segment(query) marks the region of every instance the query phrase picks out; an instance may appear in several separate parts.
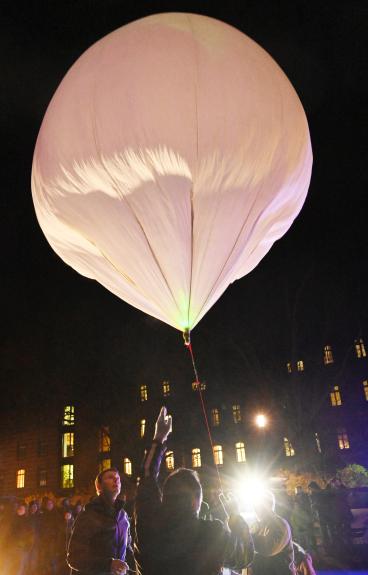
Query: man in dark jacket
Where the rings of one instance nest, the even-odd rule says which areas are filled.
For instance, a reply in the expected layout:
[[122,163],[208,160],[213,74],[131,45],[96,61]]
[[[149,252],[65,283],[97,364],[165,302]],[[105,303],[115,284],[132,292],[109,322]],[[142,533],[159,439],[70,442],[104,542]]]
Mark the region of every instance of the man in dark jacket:
[[85,506],[76,519],[68,548],[68,563],[70,567],[81,575],[125,575],[129,569],[125,559],[127,549],[130,545],[129,520],[123,508],[123,502],[118,497],[121,487],[120,477],[117,469],[111,468],[103,471],[98,475],[95,482],[97,497]]
[[137,572],[143,575],[218,575],[224,566],[240,571],[251,562],[253,554],[253,546],[248,527],[240,515],[231,514],[225,525],[220,521],[205,521],[198,517],[202,499],[202,488],[197,473],[190,469],[179,469],[170,474],[165,481],[162,495],[157,482],[161,461],[166,450],[166,440],[172,429],[171,416],[167,416],[165,407],[163,407],[156,423],[156,429],[152,447],[146,454],[135,505],[136,563]]

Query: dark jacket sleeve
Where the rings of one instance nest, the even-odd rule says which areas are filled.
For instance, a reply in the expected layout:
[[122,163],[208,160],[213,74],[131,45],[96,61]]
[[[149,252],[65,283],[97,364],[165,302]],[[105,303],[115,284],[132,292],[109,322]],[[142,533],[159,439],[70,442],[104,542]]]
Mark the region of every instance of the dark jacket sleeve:
[[78,516],[75,522],[68,548],[67,559],[68,565],[77,572],[84,571],[97,574],[103,572],[110,573],[112,557],[102,557],[97,555],[91,544],[91,540],[96,532],[97,527],[88,511],[82,511]]
[[249,527],[243,518],[239,515],[232,515],[229,519],[228,523],[229,527],[229,532],[225,534],[227,541],[225,551],[224,566],[235,571],[240,572],[252,563],[254,555],[254,549],[252,537],[250,534]]
[[152,536],[156,531],[157,523],[157,513],[161,504],[161,492],[157,480],[162,460],[166,450],[166,444],[162,444],[154,441],[152,445],[145,455],[142,465],[141,478],[136,497],[134,513],[135,537],[135,551],[139,557],[141,546],[147,548],[149,542]]

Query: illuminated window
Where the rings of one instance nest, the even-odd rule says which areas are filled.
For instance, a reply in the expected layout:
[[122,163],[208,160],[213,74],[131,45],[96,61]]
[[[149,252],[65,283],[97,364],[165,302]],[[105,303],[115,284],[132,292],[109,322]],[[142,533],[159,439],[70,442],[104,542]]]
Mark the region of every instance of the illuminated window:
[[214,461],[215,465],[223,465],[223,450],[221,445],[216,445],[213,447]]
[[342,428],[338,430],[338,432],[337,437],[339,449],[343,450],[344,449],[349,449],[350,447],[348,436],[346,429]]
[[243,442],[239,442],[235,444],[236,452],[236,458],[237,462],[244,462],[246,461],[245,446]]
[[38,483],[39,487],[46,487],[47,485],[47,470],[43,469],[39,469],[38,474]]
[[173,451],[167,451],[166,456],[166,466],[168,470],[174,470],[175,465],[174,462],[174,456]]
[[64,408],[63,425],[66,426],[74,425],[75,421],[75,413],[74,406],[65,406]]
[[291,373],[292,371],[292,364],[289,362],[286,364],[288,373]]
[[297,371],[301,372],[304,371],[304,362],[302,360],[298,360],[300,361],[297,361]]
[[330,345],[328,345],[324,347],[324,363],[325,365],[332,364],[334,361],[332,351],[332,349]]
[[360,339],[355,340],[355,347],[357,358],[362,358],[366,357],[366,352],[364,343],[362,338],[358,338]]
[[143,438],[145,434],[146,422],[145,418],[140,421],[140,437]]
[[334,388],[332,392],[330,393],[330,397],[331,405],[334,406],[338,406],[342,405],[342,401],[341,396],[339,389],[339,386],[334,386]]
[[27,449],[25,444],[18,444],[17,447],[17,459],[22,459],[26,458],[27,453]]
[[292,445],[292,444],[287,437],[284,437],[284,448],[285,454],[287,457],[291,457],[295,455],[295,451]]
[[61,466],[61,484],[62,488],[66,489],[75,487],[74,486],[74,466],[71,464],[66,464]]
[[242,419],[240,405],[233,405],[232,408],[233,420],[235,424],[241,423]]
[[212,425],[215,426],[219,426],[220,424],[220,416],[219,411],[217,408],[213,408],[211,411]]
[[366,381],[363,381],[363,388],[366,401],[368,401],[368,380],[364,380]]
[[201,467],[201,455],[200,450],[199,448],[195,448],[193,449],[192,450],[192,467]]
[[319,435],[316,431],[315,434],[314,433],[316,443],[317,451],[320,453],[322,453],[321,445]]
[[17,478],[16,485],[18,489],[24,488],[25,486],[25,469],[18,469],[17,472]]
[[123,461],[123,469],[125,474],[131,476],[132,474],[132,464],[130,459],[128,458],[124,458]]
[[74,456],[74,434],[73,432],[63,433],[62,440],[62,457],[70,457]]
[[[198,389],[198,383],[193,381],[192,386],[193,391],[197,391]],[[200,390],[202,391],[206,390],[206,383],[204,382],[203,381],[200,385]]]
[[107,453],[110,452],[111,448],[111,443],[109,427],[107,426],[103,426],[100,428],[99,435],[99,452],[103,453]]
[[109,458],[105,458],[101,460],[99,464],[99,472],[101,472],[107,469],[111,468],[111,459]]
[[166,397],[170,396],[170,385],[169,381],[164,381],[163,380],[162,385],[163,396]]
[[140,398],[141,402],[147,401],[148,397],[148,392],[147,385],[141,385],[140,388]]

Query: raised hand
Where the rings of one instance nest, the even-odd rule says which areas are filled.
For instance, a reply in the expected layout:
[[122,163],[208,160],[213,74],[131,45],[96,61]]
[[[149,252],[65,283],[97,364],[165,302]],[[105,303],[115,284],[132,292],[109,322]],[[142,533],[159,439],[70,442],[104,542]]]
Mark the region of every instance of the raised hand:
[[172,431],[172,416],[167,414],[167,410],[164,405],[161,409],[155,425],[155,429],[154,440],[162,442],[166,441],[168,436]]

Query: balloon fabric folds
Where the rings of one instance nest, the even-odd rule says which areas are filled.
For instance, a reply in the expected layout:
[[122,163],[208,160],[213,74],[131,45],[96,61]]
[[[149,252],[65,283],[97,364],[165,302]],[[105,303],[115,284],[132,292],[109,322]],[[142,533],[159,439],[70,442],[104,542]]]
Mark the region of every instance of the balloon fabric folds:
[[64,77],[47,110],[37,139],[32,168],[32,193],[38,221],[51,246],[60,257],[82,275],[96,280],[126,302],[182,331],[193,328],[232,282],[249,273],[290,226],[302,207],[310,183],[312,156],[308,125],[300,100],[284,73],[263,49],[241,32],[215,19],[192,14],[170,13],[150,16],[122,27],[97,42],[80,57]]

